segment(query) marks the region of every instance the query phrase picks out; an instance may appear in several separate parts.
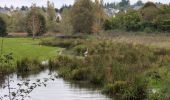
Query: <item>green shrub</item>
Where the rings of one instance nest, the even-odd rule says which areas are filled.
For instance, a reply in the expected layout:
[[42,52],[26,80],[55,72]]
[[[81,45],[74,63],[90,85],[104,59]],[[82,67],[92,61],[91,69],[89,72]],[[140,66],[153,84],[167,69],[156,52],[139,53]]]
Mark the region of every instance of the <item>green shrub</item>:
[[127,89],[128,85],[127,82],[123,81],[117,81],[113,84],[109,83],[108,84],[104,86],[103,91],[103,92],[108,94],[112,96],[114,95],[118,96],[118,97],[123,95],[124,94],[126,90],[124,89]]
[[119,96],[120,95],[122,95],[127,87],[127,82],[123,81],[116,81],[113,85],[113,93]]
[[126,91],[122,94],[121,98],[124,100],[142,100],[146,99],[148,91],[147,93],[147,85],[144,79],[143,81],[141,77],[137,77],[133,79],[135,80],[131,82],[134,82],[127,85],[129,86],[125,89],[123,90]]
[[73,50],[76,54],[77,55],[84,56],[84,54],[87,50],[87,47],[84,45],[78,45],[74,47]]
[[74,80],[78,80],[76,81],[81,80],[87,80],[89,72],[87,68],[78,68],[80,69],[74,69],[71,73],[73,81]]
[[153,28],[147,27],[144,29],[144,32],[148,33],[152,33],[155,32]]
[[25,58],[20,61],[17,61],[17,72],[19,73],[23,73],[33,71],[40,70],[44,69],[44,65],[43,67],[40,62],[38,60],[34,59],[31,59]]
[[66,48],[70,48],[80,44],[82,43],[82,40],[78,39],[63,39],[57,38],[53,40],[47,40],[41,41],[41,43],[39,44],[50,46],[54,46]]
[[103,93],[105,93],[111,96],[114,95],[115,91],[114,93],[114,85],[110,83],[106,84],[108,85],[105,85],[103,89]]
[[164,99],[163,98],[163,94],[159,93],[151,93],[148,98],[148,100],[166,100]]

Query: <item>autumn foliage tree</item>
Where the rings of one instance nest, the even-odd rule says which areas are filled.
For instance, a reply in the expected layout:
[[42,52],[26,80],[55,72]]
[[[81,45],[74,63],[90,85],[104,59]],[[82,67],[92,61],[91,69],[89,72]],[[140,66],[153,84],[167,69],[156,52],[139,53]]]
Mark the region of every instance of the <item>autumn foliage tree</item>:
[[151,2],[147,2],[141,9],[140,12],[142,15],[142,20],[145,21],[153,21],[154,17],[155,19],[156,17],[159,13],[159,9],[155,4]]
[[34,39],[36,35],[37,36],[44,34],[46,31],[46,21],[44,16],[39,12],[38,8],[34,5],[33,5],[30,12],[28,13],[26,23],[26,29],[28,33],[28,34],[33,36],[33,40]]
[[95,0],[93,8],[94,12],[94,18],[95,16],[94,22],[92,28],[93,33],[99,33],[102,29],[102,27],[104,23],[104,21],[106,17],[103,6],[103,0]]

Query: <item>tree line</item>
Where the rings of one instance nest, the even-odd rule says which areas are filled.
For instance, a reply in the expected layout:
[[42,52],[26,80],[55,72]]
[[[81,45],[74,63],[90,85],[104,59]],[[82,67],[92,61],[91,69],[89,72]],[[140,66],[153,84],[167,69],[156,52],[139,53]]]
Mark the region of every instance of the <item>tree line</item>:
[[[14,32],[26,32],[34,37],[38,35],[41,35],[48,32],[55,33],[59,32],[60,33],[72,34],[75,33],[85,33],[87,34],[98,33],[102,31],[109,30],[113,30],[138,31],[144,31],[148,32],[157,31],[166,31],[166,32],[170,31],[170,5],[166,4],[160,4],[158,7],[156,3],[151,2],[147,2],[146,5],[139,1],[135,4],[142,5],[140,9],[136,10],[129,8],[126,10],[121,10],[113,16],[108,16],[106,13],[104,4],[102,0],[96,0],[93,2],[90,0],[76,0],[74,4],[71,6],[63,6],[61,11],[56,10],[53,3],[48,1],[47,3],[47,7],[38,7],[34,4],[32,7],[25,11],[24,12],[20,11],[13,11],[8,14],[1,13],[0,16],[0,24],[1,36],[7,35],[7,33]],[[123,1],[118,4],[127,7],[131,3],[127,0],[121,0]],[[61,17],[56,14],[61,13]]]
[[130,9],[129,9],[126,11],[122,11],[118,13],[113,17],[108,17],[106,21],[104,26],[105,30],[112,30],[116,29],[128,31],[136,31],[153,32],[157,31],[160,32],[169,32],[170,30],[170,5],[166,4],[162,4],[159,6],[158,6],[152,2],[148,2],[138,10]]

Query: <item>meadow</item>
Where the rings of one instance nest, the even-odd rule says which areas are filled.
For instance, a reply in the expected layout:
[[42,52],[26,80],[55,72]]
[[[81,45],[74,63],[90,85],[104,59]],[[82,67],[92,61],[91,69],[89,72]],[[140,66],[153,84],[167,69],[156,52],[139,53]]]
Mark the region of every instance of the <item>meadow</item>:
[[[25,38],[4,38],[3,51],[4,54],[9,53],[13,53],[13,56],[16,61],[19,60],[20,60],[24,58],[32,58],[42,60],[46,60],[51,58],[52,57],[56,57],[58,53],[61,49],[62,48],[56,47],[51,47],[47,46],[39,45],[39,42],[43,39],[48,39],[46,38],[40,38],[33,40],[32,38],[28,38],[29,37]],[[1,39],[2,41],[2,38]]]

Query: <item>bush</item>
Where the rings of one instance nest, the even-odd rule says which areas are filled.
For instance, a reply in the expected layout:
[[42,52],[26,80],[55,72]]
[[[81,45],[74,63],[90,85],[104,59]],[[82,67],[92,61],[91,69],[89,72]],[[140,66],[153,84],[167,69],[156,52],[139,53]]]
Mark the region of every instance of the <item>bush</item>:
[[138,31],[140,28],[140,22],[141,22],[139,13],[136,11],[132,11],[134,10],[130,11],[129,11],[125,14],[124,19],[124,25],[126,30],[129,31]]
[[134,80],[134,82],[129,84],[127,88],[126,88],[124,93],[122,94],[121,98],[124,100],[142,100],[146,99],[148,91],[147,93],[147,84],[144,80],[143,81],[141,77],[136,77]]
[[105,85],[102,91],[102,92],[107,94],[111,96],[113,96],[115,94],[114,89],[114,85],[110,83],[106,84],[108,85]]
[[155,32],[153,28],[146,27],[144,30],[144,32],[148,33],[152,33]]
[[41,62],[37,61],[39,60],[33,59],[23,58],[25,59],[20,60],[22,61],[17,61],[17,72],[20,73],[24,73],[33,71],[37,71],[38,69],[38,71],[44,69],[44,66],[41,65]]
[[74,47],[73,50],[76,54],[77,55],[84,56],[84,54],[87,50],[87,47],[84,45],[78,45]]
[[88,76],[89,72],[87,68],[80,68],[78,69],[74,69],[71,73],[72,79],[78,81],[83,80],[87,80],[88,78]]
[[[163,94],[159,93],[151,93],[148,98],[148,100],[162,100],[163,98]],[[165,100],[165,99],[164,98],[164,100]]]
[[108,94],[112,96],[113,95],[115,95],[119,97],[119,96],[123,96],[122,95],[125,91],[125,90],[127,87],[127,82],[123,81],[117,81],[113,84],[110,84],[110,83],[105,86],[103,90],[103,92]]

